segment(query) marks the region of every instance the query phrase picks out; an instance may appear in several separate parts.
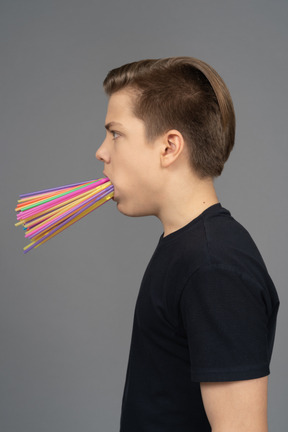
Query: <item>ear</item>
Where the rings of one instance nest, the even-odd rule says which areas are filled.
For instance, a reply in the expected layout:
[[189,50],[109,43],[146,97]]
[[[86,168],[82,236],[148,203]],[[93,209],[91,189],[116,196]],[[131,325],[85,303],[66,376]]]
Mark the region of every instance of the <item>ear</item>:
[[185,145],[184,139],[182,135],[179,131],[175,130],[170,130],[162,136],[163,138],[161,154],[161,167],[168,167],[176,161],[183,152]]

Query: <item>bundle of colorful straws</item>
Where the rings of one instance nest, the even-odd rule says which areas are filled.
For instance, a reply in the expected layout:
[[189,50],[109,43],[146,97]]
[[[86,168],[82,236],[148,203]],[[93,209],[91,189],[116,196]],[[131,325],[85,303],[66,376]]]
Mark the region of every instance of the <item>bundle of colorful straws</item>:
[[22,225],[25,232],[25,236],[31,240],[30,244],[24,247],[24,253],[26,253],[35,247],[39,246],[65,229],[97,208],[112,198],[114,189],[108,177],[100,179],[48,189],[27,194],[20,195],[16,209],[18,222],[14,225],[18,226]]

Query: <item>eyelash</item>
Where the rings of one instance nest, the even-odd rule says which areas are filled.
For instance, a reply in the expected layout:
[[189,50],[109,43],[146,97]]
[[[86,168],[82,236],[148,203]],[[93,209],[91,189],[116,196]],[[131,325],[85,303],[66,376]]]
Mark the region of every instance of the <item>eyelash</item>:
[[111,130],[112,138],[112,140],[117,140],[115,139],[119,138],[120,134],[118,132],[114,131]]

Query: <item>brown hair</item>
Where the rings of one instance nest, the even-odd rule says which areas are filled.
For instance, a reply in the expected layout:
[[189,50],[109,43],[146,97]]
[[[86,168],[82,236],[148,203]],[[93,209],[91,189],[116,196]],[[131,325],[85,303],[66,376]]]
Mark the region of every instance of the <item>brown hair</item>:
[[200,177],[215,177],[220,175],[234,145],[235,129],[235,116],[231,96],[223,80],[212,67],[200,60],[189,57],[175,57],[160,59],[144,60],[127,64],[110,71],[104,81],[104,89],[109,96],[114,93],[125,88],[132,89],[135,97],[134,106],[134,115],[145,122],[147,138],[152,140],[171,129],[176,129],[181,132],[189,149],[191,165]]

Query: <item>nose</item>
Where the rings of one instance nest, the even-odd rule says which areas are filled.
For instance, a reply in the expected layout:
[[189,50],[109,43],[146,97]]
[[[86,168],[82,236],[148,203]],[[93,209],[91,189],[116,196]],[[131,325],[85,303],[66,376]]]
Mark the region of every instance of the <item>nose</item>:
[[109,157],[108,152],[104,145],[105,141],[104,141],[98,149],[95,154],[95,157],[99,160],[103,162],[108,163],[109,161]]

